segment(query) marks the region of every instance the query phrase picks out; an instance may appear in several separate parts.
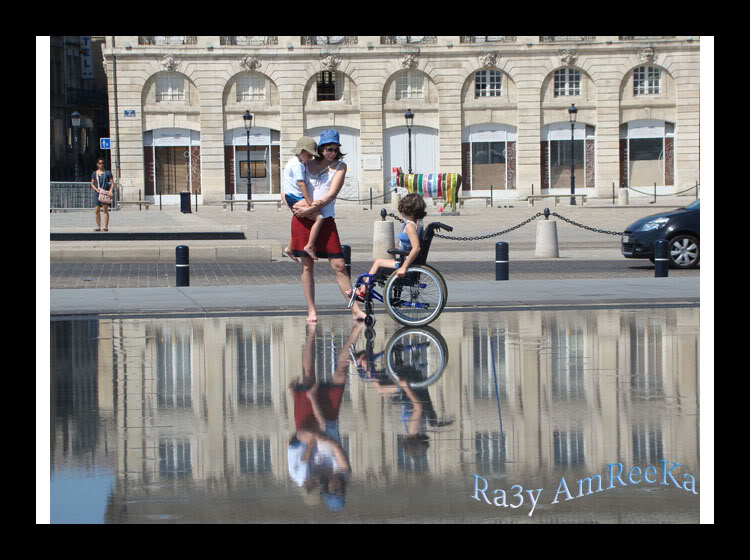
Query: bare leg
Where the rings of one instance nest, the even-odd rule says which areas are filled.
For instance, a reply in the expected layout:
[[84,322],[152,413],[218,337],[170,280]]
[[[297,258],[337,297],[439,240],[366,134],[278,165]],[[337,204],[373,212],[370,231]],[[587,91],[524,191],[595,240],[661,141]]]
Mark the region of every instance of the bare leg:
[[303,356],[303,378],[302,383],[307,386],[311,386],[315,381],[315,345],[314,341],[316,329],[317,327],[315,323],[308,323],[307,328],[307,335],[305,344],[305,348]]
[[304,250],[309,256],[315,260],[319,260],[315,253],[314,246],[321,228],[323,224],[324,220],[320,214],[315,219],[315,221],[311,229],[307,244],[304,248]]
[[[369,274],[374,275],[380,267],[389,268],[395,268],[397,262],[393,259],[389,259],[377,258],[373,263],[370,270],[369,269]],[[366,293],[367,288],[361,285],[357,292],[360,297],[364,297]],[[372,280],[370,277],[370,281]]]
[[104,231],[108,231],[109,217],[109,208],[108,204],[103,206],[104,220]]
[[[334,259],[329,259],[332,268],[336,275],[337,283],[342,293],[347,300],[346,293],[352,289],[351,281],[346,271],[343,257]],[[354,320],[364,320],[366,314],[361,309],[355,300],[352,307],[352,315]]]
[[290,236],[288,243],[284,249],[283,248],[283,253],[287,255],[289,258],[295,262],[298,262],[299,260],[291,251],[291,246],[292,242],[291,233]]
[[306,320],[309,322],[313,322],[317,321],[317,312],[315,304],[314,264],[314,262],[310,257],[304,256],[302,258],[302,266],[301,281],[305,298],[307,303],[308,311],[308,316]]
[[97,227],[96,231],[100,231],[101,229],[101,221],[100,212],[101,206],[96,206],[95,210],[96,222]]

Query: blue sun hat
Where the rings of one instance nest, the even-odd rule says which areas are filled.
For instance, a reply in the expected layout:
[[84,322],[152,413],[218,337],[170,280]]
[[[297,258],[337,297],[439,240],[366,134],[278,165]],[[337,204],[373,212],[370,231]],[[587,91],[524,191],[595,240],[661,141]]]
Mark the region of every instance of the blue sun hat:
[[343,509],[345,504],[345,500],[343,496],[327,493],[323,493],[324,499],[329,511],[333,512],[337,512]]
[[322,132],[317,146],[322,146],[326,144],[334,143],[341,146],[339,133],[335,130],[330,129]]

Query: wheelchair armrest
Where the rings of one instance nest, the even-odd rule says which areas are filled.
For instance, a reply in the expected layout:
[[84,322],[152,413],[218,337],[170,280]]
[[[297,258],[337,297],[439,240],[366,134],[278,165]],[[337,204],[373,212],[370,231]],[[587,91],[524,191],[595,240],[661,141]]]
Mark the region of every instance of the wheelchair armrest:
[[387,250],[388,254],[400,256],[404,256],[404,257],[409,255],[410,251],[408,251],[397,249],[389,249]]
[[441,229],[445,229],[445,230],[450,232],[453,231],[453,227],[447,225],[442,223],[437,222],[435,228],[439,230]]

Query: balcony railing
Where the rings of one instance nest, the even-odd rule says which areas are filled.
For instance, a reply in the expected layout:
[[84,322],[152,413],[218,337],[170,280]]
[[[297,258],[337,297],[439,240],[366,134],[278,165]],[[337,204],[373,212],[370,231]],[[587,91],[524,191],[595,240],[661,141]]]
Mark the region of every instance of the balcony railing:
[[138,36],[138,45],[197,45],[197,36]]
[[437,36],[381,36],[381,44],[384,45],[407,44],[433,44],[437,43]]
[[357,36],[301,36],[301,45],[356,45],[358,41]]
[[278,45],[278,36],[220,36],[220,45],[225,46],[251,46],[274,45]]
[[619,40],[625,41],[636,40],[641,40],[662,39],[671,39],[676,37],[674,36],[619,36]]
[[460,41],[462,43],[477,43],[500,42],[516,42],[517,36],[461,36]]
[[592,41],[596,39],[596,36],[540,36],[540,42],[577,42]]

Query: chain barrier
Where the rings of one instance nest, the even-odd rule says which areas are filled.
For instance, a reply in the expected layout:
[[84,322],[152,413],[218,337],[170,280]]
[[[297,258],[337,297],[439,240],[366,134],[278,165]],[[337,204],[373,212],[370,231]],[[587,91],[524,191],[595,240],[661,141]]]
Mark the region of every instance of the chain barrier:
[[628,186],[624,187],[642,195],[653,197],[653,196],[660,197],[671,197],[679,195],[683,193],[691,191],[697,189],[698,186],[691,187],[685,190],[676,193],[662,194],[654,194],[653,192],[649,193],[643,192]]
[[376,196],[369,198],[348,199],[341,197],[337,197],[336,200],[340,200],[354,202],[366,203],[370,201],[377,201],[381,199],[385,202],[384,199],[386,195],[396,192],[396,189],[390,190],[392,191],[387,190],[381,195]]
[[[485,235],[460,237],[456,236],[444,235],[435,233],[434,236],[440,238],[458,241],[474,241],[487,239],[505,234],[520,228],[530,223],[536,219],[545,215],[545,213],[538,212],[519,224],[498,232]],[[556,212],[549,213],[547,208],[546,213],[556,217],[563,221],[572,225],[592,232],[610,235],[621,236],[625,233],[596,228],[584,225],[576,222],[561,215]],[[391,212],[386,215],[392,217],[402,223],[404,223],[403,219]]]
[[581,224],[569,219],[564,217],[556,212],[552,212],[551,215],[560,218],[561,220],[578,227],[584,229],[597,233],[620,236],[624,234],[624,232],[618,232],[607,230],[595,228]]
[[[461,237],[457,236],[444,235],[435,233],[434,236],[440,238],[458,241],[474,241],[487,239],[508,233],[530,223],[539,217],[544,216],[544,213],[540,212],[520,223],[505,230],[490,234],[485,235]],[[402,223],[405,221],[398,216],[389,212],[388,216],[392,217]]]

